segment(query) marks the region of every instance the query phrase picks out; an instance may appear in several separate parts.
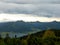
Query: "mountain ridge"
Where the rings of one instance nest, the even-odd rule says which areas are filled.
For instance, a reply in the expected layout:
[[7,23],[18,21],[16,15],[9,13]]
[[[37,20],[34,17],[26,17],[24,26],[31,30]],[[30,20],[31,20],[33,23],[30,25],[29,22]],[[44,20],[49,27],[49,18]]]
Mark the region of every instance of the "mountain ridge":
[[[55,21],[49,22],[37,22],[39,21],[35,22],[27,22],[21,21],[18,21],[14,22],[6,22],[0,23],[0,32],[3,31],[7,32],[5,31],[9,32],[11,31],[14,32],[28,32],[41,30],[45,30],[49,28],[54,29],[60,29],[60,22]],[[34,29],[36,30],[33,30]]]

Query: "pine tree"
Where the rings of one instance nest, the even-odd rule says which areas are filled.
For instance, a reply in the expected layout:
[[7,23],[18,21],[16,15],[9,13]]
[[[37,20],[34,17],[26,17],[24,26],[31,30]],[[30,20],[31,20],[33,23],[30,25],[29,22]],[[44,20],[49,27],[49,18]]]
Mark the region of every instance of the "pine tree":
[[11,45],[10,39],[11,40],[8,33],[7,33],[5,38],[4,41],[6,44],[7,45]]

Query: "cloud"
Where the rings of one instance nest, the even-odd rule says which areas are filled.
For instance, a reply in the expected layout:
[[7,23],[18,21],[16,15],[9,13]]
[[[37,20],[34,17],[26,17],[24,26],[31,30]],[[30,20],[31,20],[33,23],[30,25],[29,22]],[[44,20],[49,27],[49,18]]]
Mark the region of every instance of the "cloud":
[[[60,4],[56,4],[56,3],[59,3],[60,1],[59,0],[54,0],[52,1],[52,0],[0,0],[0,13],[5,13],[6,14],[8,13],[8,14],[29,14],[34,16],[43,16],[43,17],[60,17]],[[45,4],[46,2],[50,4]],[[52,4],[53,2],[55,2],[55,4]],[[41,2],[41,3],[40,2]],[[42,3],[42,4],[41,4]]]
[[35,4],[40,3],[38,4],[43,3],[60,3],[60,0],[0,0],[0,2],[4,2],[11,3],[23,4]]
[[[6,3],[0,2],[0,13],[4,13],[13,14],[30,14],[38,16],[51,17],[60,17],[60,4],[18,4],[10,3]],[[2,6],[1,7],[1,5],[2,5]]]

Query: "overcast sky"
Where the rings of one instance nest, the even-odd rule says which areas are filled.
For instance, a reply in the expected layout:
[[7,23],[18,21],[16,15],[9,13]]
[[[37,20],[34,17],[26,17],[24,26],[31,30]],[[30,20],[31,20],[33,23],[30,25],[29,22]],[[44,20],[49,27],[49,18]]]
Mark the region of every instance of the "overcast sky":
[[[32,16],[36,22],[36,18],[34,18],[36,16],[36,17],[39,17],[39,20],[38,21],[40,21],[40,20],[42,21],[42,20],[41,20],[42,18],[40,18],[40,17],[45,17],[45,18],[48,18],[50,20],[51,19],[54,18],[53,20],[59,20],[60,21],[60,0],[0,0],[0,13],[1,14],[0,16],[3,22],[4,21],[4,19],[6,19],[7,17],[6,15],[12,16],[13,18],[16,19],[16,17],[19,17],[17,16],[19,14],[19,16],[23,15],[22,17],[24,17],[23,21],[25,19],[24,15],[26,15],[26,18],[27,18],[27,16]],[[13,19],[11,19],[11,17],[8,18],[7,20],[10,20],[10,19],[13,20]],[[2,15],[6,16],[5,18]],[[13,15],[16,15],[16,17],[13,16]],[[22,20],[19,18],[19,20]],[[2,16],[2,17],[1,17]],[[31,19],[30,19],[31,20]],[[44,20],[43,21],[44,21]],[[46,20],[45,20],[46,21]],[[47,21],[48,21],[48,20]]]

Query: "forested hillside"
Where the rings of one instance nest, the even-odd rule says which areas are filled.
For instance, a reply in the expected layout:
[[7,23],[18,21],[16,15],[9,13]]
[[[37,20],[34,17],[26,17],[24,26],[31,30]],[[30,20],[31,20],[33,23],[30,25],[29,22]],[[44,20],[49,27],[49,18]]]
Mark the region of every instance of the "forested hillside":
[[7,35],[6,33],[6,37],[4,38],[3,39],[0,34],[0,38],[0,45],[60,45],[60,30],[48,29],[50,30],[46,30],[38,32],[33,34],[29,34],[22,37],[20,37],[18,38],[16,34],[15,37],[16,38],[10,38],[8,33]]

